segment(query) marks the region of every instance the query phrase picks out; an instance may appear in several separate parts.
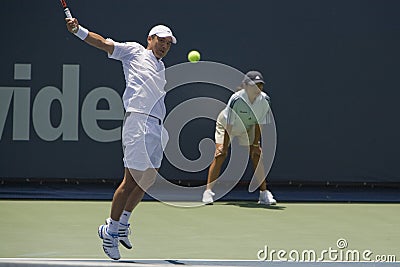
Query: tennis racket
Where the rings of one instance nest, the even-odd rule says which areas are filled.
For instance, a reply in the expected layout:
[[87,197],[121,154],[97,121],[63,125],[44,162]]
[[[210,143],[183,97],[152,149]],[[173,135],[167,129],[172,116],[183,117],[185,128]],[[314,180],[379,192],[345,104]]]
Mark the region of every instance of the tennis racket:
[[[60,0],[62,6],[64,10],[65,16],[68,18],[72,18],[72,15],[65,0]],[[72,30],[75,32],[77,29],[75,26]]]

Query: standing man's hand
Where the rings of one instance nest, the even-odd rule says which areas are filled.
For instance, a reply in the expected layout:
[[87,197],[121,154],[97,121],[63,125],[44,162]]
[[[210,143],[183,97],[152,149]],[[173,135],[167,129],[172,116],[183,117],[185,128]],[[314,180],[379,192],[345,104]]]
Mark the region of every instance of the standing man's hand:
[[250,145],[250,156],[252,157],[256,156],[260,157],[262,153],[261,148],[259,145],[252,145],[254,144]]
[[74,34],[78,31],[79,27],[79,24],[77,19],[75,18],[65,18],[66,24],[68,31]]
[[222,144],[216,144],[216,146],[215,157],[222,156],[226,156],[227,152],[227,147]]
[[254,138],[253,142],[250,146],[250,155],[252,158],[255,157],[260,157],[262,153],[261,146],[260,148],[261,132],[261,128],[259,124],[255,124],[254,129]]
[[230,138],[229,134],[232,130],[232,125],[227,125],[225,130],[224,133],[224,137],[223,144],[216,144],[216,146],[215,157],[222,156],[226,156],[227,154],[230,142]]

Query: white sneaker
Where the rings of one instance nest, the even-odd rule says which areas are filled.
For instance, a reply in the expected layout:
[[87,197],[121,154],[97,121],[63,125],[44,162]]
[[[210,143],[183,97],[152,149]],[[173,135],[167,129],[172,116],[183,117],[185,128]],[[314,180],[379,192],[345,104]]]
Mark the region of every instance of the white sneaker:
[[212,204],[214,202],[213,197],[216,194],[210,189],[208,189],[204,191],[202,199],[202,202],[206,204]]
[[108,225],[100,225],[98,229],[98,233],[99,237],[103,240],[103,244],[102,246],[104,251],[106,255],[112,259],[116,260],[120,260],[120,255],[118,247],[119,244],[118,239],[118,234],[116,235],[112,235],[108,233]]
[[[124,247],[128,249],[132,249],[132,245],[129,239],[128,235],[131,235],[130,224],[126,225],[121,223],[119,223],[118,232],[118,239]],[[107,218],[106,221],[107,226],[110,222],[111,218]]]
[[271,205],[276,205],[277,203],[277,202],[274,198],[271,192],[267,190],[263,191],[260,191],[260,194],[258,204]]

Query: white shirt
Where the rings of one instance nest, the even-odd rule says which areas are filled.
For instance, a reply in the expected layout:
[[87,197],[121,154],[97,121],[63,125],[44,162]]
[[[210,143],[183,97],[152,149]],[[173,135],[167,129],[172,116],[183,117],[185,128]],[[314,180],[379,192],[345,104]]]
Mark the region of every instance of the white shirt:
[[125,77],[126,87],[123,96],[123,101],[124,107],[127,112],[138,112],[152,115],[163,120],[166,114],[165,103],[164,104],[165,93],[164,88],[166,83],[165,74],[165,67],[163,62],[155,57],[152,51],[147,49],[140,44],[135,42],[129,42],[121,43],[108,39],[114,43],[114,50],[112,54],[107,55],[112,59],[121,60]]
[[224,126],[228,125],[232,125],[232,133],[240,133],[249,130],[253,125],[258,124],[266,124],[270,109],[269,98],[266,93],[262,92],[257,96],[255,100],[251,103],[245,90],[243,89],[231,95],[226,107],[222,112],[223,116],[223,121],[221,122]]

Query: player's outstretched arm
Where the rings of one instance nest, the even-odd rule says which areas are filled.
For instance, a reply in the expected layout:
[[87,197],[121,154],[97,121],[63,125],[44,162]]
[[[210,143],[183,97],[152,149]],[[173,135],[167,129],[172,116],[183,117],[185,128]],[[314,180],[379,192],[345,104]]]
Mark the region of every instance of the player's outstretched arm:
[[83,27],[79,25],[78,20],[75,18],[66,18],[66,24],[68,31],[74,34],[79,38],[83,40],[90,45],[102,50],[108,53],[108,54],[112,54],[114,50],[114,45],[112,41],[107,40],[99,34],[92,32],[89,31]]

